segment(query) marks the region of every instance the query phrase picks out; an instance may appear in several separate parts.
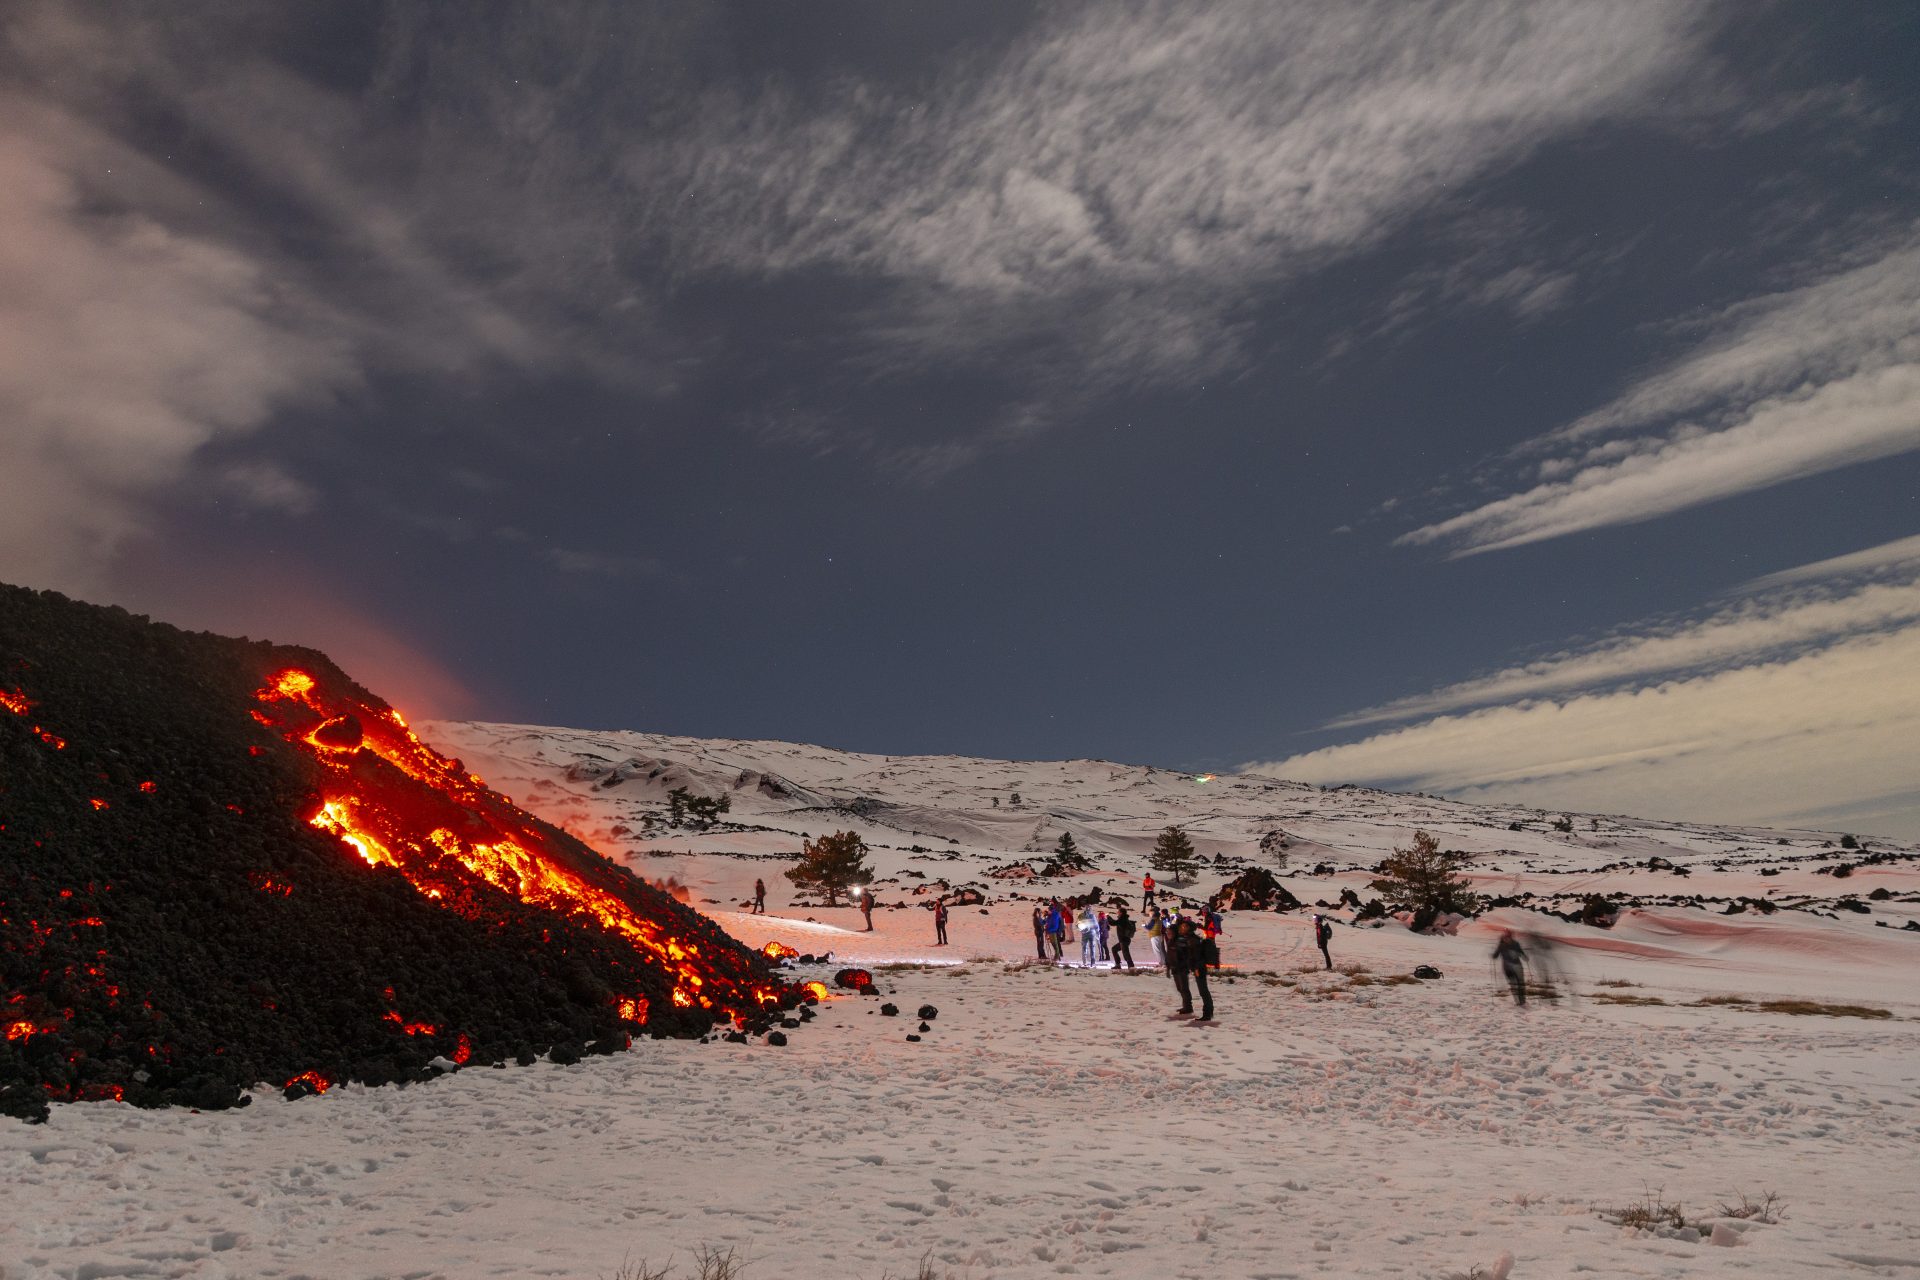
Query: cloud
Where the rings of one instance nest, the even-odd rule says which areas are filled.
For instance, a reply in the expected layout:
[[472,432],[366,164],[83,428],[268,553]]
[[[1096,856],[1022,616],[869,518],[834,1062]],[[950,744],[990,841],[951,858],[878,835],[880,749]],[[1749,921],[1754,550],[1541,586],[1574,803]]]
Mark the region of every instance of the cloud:
[[1638,383],[1608,404],[1515,451],[1536,483],[1400,536],[1400,544],[1442,544],[1461,557],[1613,525],[1637,522],[1815,474],[1920,448],[1920,230],[1910,229],[1900,243],[1812,283],[1731,307],[1696,326],[1707,335],[1689,356]]
[[1888,833],[1920,837],[1920,794],[1915,793],[1911,762],[1920,748],[1920,539],[1906,539],[1758,580],[1746,590],[1774,594],[1739,600],[1692,621],[1669,622],[1342,718],[1330,728],[1418,720],[1372,736],[1248,768],[1314,782],[1352,781],[1443,792],[1467,798],[1722,821],[1784,824],[1872,817]]
[[[1736,601],[1706,615],[1643,626],[1605,640],[1339,718],[1327,727],[1344,728],[1431,715],[1478,705],[1554,695],[1580,689],[1640,680],[1670,672],[1698,672],[1920,623],[1920,538],[1914,538],[1759,579],[1745,590],[1767,594]],[[1838,588],[1830,580],[1874,570],[1897,571],[1904,567],[1912,571],[1894,581],[1869,581]],[[1824,584],[1820,589],[1792,591],[1778,589],[1814,581]]]
[[664,571],[664,567],[657,559],[617,553],[550,546],[542,551],[541,558],[553,568],[570,575],[615,578],[656,575]]
[[[188,478],[198,458],[215,443],[245,437],[286,406],[322,399],[352,384],[357,375],[330,316],[247,253],[127,207],[116,198],[120,186],[154,179],[141,157],[70,117],[0,96],[0,422],[0,578],[87,591],[120,547],[147,527],[145,499]],[[299,505],[305,494],[298,481],[260,463],[231,465],[223,483],[252,501]]]
[[[894,288],[871,324],[879,366],[1010,364],[1040,380],[1095,377],[1123,385],[1197,382],[1241,360],[1239,312],[1275,285],[1374,244],[1449,191],[1522,159],[1549,138],[1604,118],[1640,114],[1698,63],[1705,27],[1700,6],[1462,3],[1413,9],[1398,4],[1119,6],[1062,10],[995,64],[955,71],[918,99],[851,82],[823,103],[781,90],[712,92],[698,100],[699,129],[632,142],[622,164],[646,224],[658,228],[679,271],[776,275],[827,266],[880,279]],[[1524,312],[1550,307],[1566,282],[1529,268],[1488,286],[1490,297]]]

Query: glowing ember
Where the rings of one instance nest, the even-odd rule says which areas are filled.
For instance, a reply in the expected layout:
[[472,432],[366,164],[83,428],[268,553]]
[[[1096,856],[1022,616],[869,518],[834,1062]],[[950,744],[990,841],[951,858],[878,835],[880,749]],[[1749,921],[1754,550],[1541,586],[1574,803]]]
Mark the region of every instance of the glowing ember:
[[771,960],[777,961],[796,957],[800,954],[796,949],[782,944],[777,941],[771,941],[761,950]]
[[830,992],[825,983],[816,980],[807,982],[802,985],[803,991],[817,1000],[825,1000],[830,998]]
[[19,689],[12,690],[0,689],[0,706],[18,716],[25,717],[33,705]]
[[27,1020],[16,1020],[5,1024],[5,1038],[9,1041],[26,1039],[38,1034],[48,1034],[59,1029],[56,1025],[37,1024]]
[[438,1034],[439,1028],[433,1024],[420,1022],[408,1022],[398,1011],[390,1011],[383,1016],[385,1020],[399,1027],[409,1036],[432,1036]]
[[873,980],[869,971],[856,968],[845,968],[835,974],[834,981],[836,985],[847,989],[864,992],[873,989]]
[[626,1021],[641,1025],[646,1024],[649,1006],[649,1001],[644,997],[635,997],[620,1000],[618,1007],[620,1015]]
[[303,1085],[311,1089],[314,1094],[325,1094],[332,1086],[332,1081],[318,1071],[307,1071],[295,1076],[286,1082],[285,1088],[291,1090]]
[[452,1061],[459,1065],[465,1065],[472,1058],[472,1050],[469,1038],[465,1033],[458,1035],[457,1047],[450,1056]]

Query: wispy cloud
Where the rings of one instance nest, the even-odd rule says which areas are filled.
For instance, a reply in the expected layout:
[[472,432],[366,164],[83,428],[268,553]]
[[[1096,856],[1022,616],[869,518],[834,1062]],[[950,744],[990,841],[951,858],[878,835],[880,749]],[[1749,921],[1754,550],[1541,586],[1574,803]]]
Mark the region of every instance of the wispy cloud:
[[1538,804],[1734,821],[1788,823],[1870,815],[1888,832],[1920,836],[1920,799],[1915,798],[1912,761],[1920,746],[1920,539],[1911,538],[1756,580],[1746,596],[1694,620],[1665,621],[1600,642],[1339,719],[1331,728],[1416,720],[1359,740],[1251,767],[1315,782],[1359,781]]
[[1493,473],[1527,487],[1401,535],[1401,544],[1440,544],[1462,556],[1518,546],[1586,530],[1640,521],[1827,471],[1920,448],[1920,233],[1910,230],[1903,241],[1812,283],[1737,305],[1696,325],[1705,334],[1688,357],[1638,383],[1608,404],[1523,447]]
[[[1920,538],[1912,538],[1770,576],[1748,585],[1745,597],[1701,616],[1659,621],[1594,643],[1339,718],[1328,728],[1346,728],[1433,715],[1473,706],[1550,696],[1681,672],[1693,674],[1920,623]],[[1894,580],[1842,581],[1878,571]]]
[[[1704,29],[1699,6],[1463,3],[1438,6],[1135,5],[1063,10],[998,64],[955,71],[919,100],[853,84],[821,105],[776,92],[711,94],[700,101],[701,127],[686,135],[635,142],[624,160],[647,224],[660,229],[680,270],[778,274],[824,265],[872,276],[893,286],[872,326],[881,367],[980,362],[1023,369],[1039,380],[1095,379],[1125,385],[1199,381],[1240,360],[1239,311],[1272,286],[1375,243],[1445,192],[1523,158],[1548,138],[1603,118],[1644,112],[1698,60]],[[1549,306],[1561,285],[1550,273],[1494,274],[1485,287],[1520,309]]]

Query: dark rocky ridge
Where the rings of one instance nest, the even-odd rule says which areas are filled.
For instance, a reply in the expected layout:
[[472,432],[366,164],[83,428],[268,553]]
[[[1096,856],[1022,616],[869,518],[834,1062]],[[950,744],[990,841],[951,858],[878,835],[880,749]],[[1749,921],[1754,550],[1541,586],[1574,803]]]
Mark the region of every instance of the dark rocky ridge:
[[[294,665],[378,711],[386,706],[315,651],[183,631],[124,612],[0,584],[0,693],[16,705],[0,707],[0,985],[0,1112],[37,1119],[50,1101],[119,1097],[137,1105],[234,1106],[257,1083],[279,1088],[299,1080],[376,1084],[422,1078],[436,1055],[480,1062],[613,1050],[634,1034],[698,1036],[719,1014],[672,1004],[675,975],[640,947],[582,918],[533,907],[471,875],[460,883],[461,914],[427,898],[396,869],[370,866],[334,837],[309,825],[327,775],[318,760],[250,716],[265,680]],[[640,914],[699,944],[713,992],[774,980],[770,965],[697,914],[556,829],[514,810],[554,850]],[[645,998],[645,1023],[621,1016],[620,999]],[[779,1006],[798,998],[781,987]]]

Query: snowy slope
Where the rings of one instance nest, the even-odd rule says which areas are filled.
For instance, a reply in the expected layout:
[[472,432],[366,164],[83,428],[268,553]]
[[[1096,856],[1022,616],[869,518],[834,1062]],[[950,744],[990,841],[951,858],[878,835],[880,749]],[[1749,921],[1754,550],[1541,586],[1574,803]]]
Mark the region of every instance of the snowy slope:
[[[785,1045],[655,1042],[572,1066],[466,1071],[427,1087],[359,1089],[220,1115],[139,1112],[111,1103],[59,1107],[46,1127],[0,1127],[0,1277],[613,1277],[625,1260],[687,1263],[702,1245],[753,1258],[745,1276],[829,1280],[934,1277],[1753,1276],[1920,1275],[1920,931],[1910,931],[1920,884],[1912,859],[1865,865],[1831,833],[1746,831],[1581,815],[1561,834],[1534,812],[1108,764],[859,756],[808,747],[487,725],[431,725],[422,734],[517,799],[654,877],[678,876],[727,929],[755,945],[775,939],[877,968],[882,996],[834,998]],[[1641,901],[1606,931],[1507,906],[1444,936],[1416,936],[1398,924],[1337,929],[1334,973],[1321,971],[1304,914],[1230,914],[1214,1026],[1170,1018],[1175,996],[1163,975],[1029,964],[1031,894],[1134,887],[1154,833],[1175,821],[1226,860],[1195,886],[1211,890],[1275,828],[1291,839],[1285,882],[1306,902],[1368,893],[1366,868],[1418,826],[1480,854],[1481,890],[1569,907],[1598,891]],[[883,902],[870,935],[850,909],[797,906],[781,871],[805,834],[850,827],[874,845]],[[1553,936],[1575,997],[1513,1008],[1487,965],[1493,938],[1507,924]],[[988,870],[1049,846],[1070,829],[1097,870],[1031,884],[989,877]],[[698,835],[659,826],[670,786],[732,797],[730,823]],[[934,948],[923,887],[942,881],[981,886],[989,902],[954,913],[951,948]],[[1600,1214],[1655,1194],[1680,1203],[1686,1227],[1636,1232]],[[1786,1204],[1777,1222],[1726,1216],[1721,1209],[1773,1190]],[[1844,1016],[1760,1002],[1785,998],[1860,1006],[1887,1016]],[[737,909],[756,874],[769,882],[770,915]],[[1723,898],[1784,904],[1727,916]],[[910,1015],[924,1002],[940,1010],[923,1033]],[[1445,972],[1438,982],[1404,980],[1421,963]]]

